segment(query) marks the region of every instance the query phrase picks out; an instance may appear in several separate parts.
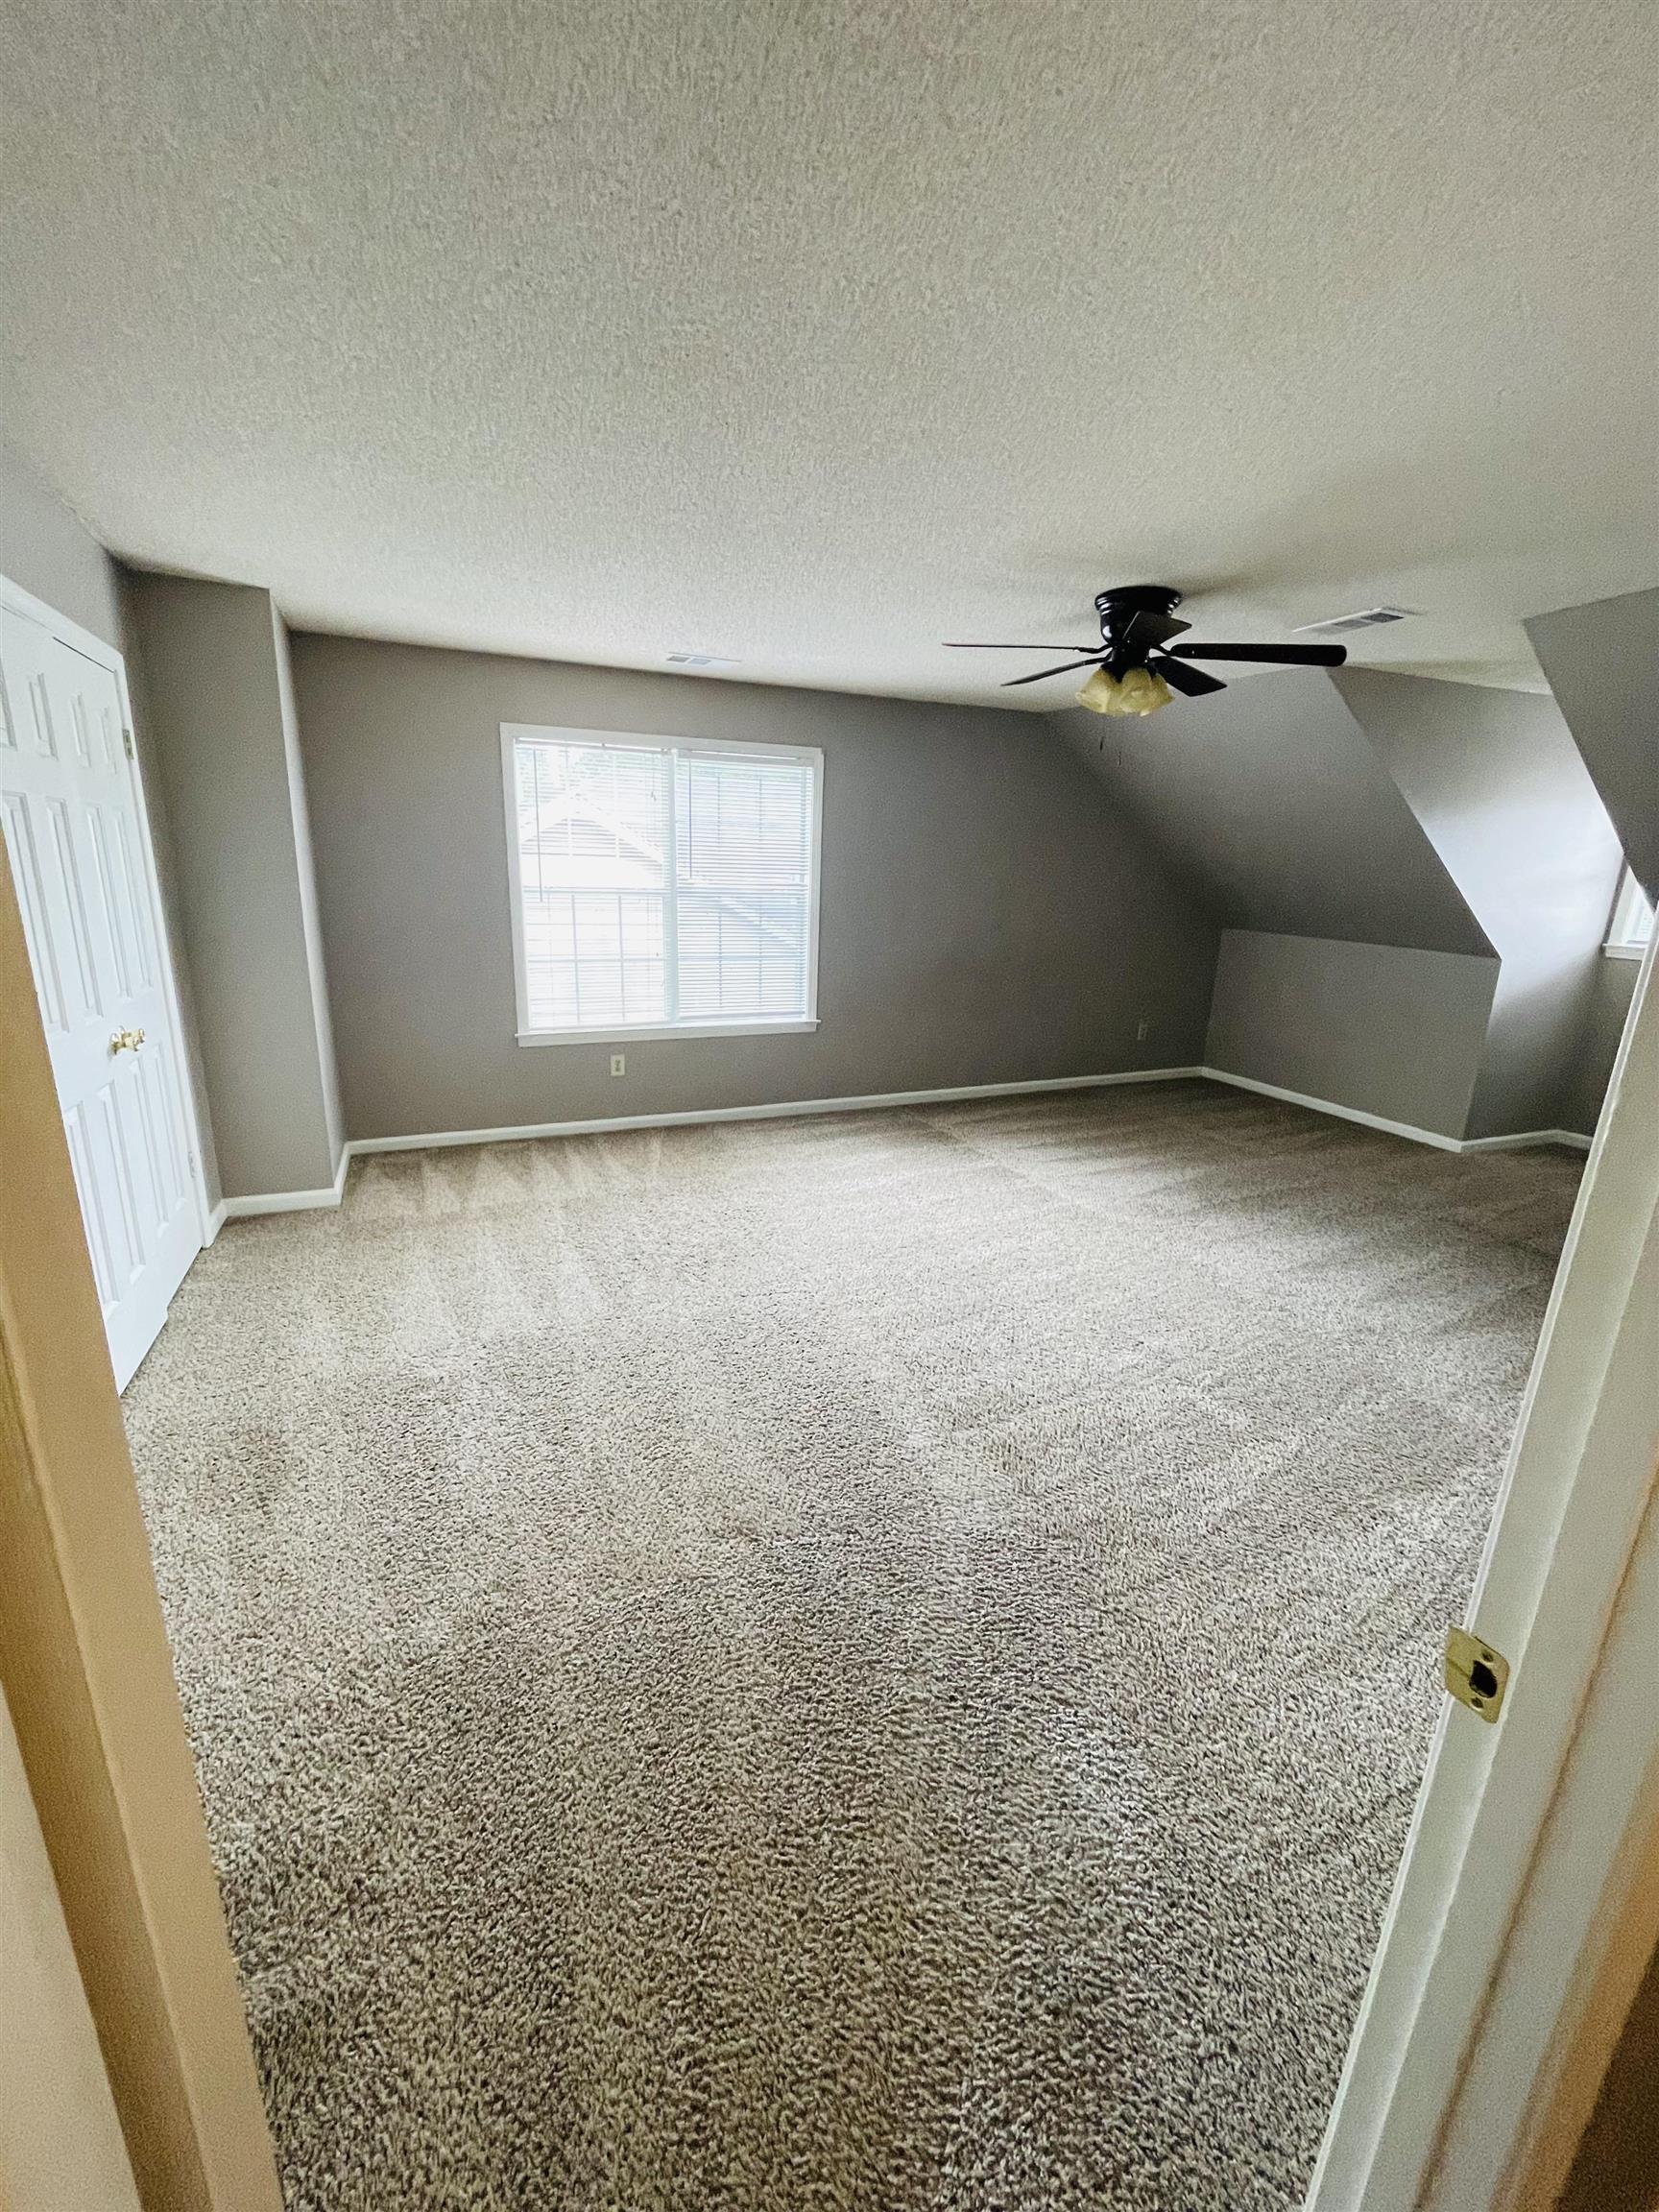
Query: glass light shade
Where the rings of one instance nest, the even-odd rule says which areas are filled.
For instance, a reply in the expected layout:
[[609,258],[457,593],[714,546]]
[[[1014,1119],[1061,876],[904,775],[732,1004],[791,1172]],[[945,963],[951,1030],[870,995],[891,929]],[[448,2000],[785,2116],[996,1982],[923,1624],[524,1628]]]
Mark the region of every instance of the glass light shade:
[[1147,715],[1169,704],[1173,695],[1162,677],[1145,667],[1128,669],[1120,680],[1113,677],[1102,667],[1094,670],[1078,695],[1078,704],[1095,712],[1111,716]]

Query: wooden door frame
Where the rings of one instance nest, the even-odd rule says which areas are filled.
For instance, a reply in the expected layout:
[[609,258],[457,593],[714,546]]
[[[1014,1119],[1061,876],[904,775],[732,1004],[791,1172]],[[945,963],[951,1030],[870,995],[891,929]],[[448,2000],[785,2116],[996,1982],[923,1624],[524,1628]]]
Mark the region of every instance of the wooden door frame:
[[168,1648],[45,1038],[8,859],[0,850],[0,1674],[140,2196],[149,2212],[281,2212],[274,2157]]
[[[1659,996],[1652,988],[1658,941],[1647,953],[1545,1320],[1467,1621],[1513,1665],[1504,1709],[1492,1725],[1448,1699],[1440,1716],[1408,1840],[1304,2212],[1405,2212],[1477,2204],[1504,2212],[1537,2204],[1541,2174],[1560,2169],[1613,2047],[1635,1979],[1608,1951],[1614,1928],[1640,1945],[1659,1931],[1659,1895],[1647,1871],[1654,1808],[1652,1699],[1631,1701],[1628,1647],[1659,1648],[1659,1577],[1651,1570],[1659,1412],[1651,1365],[1659,1242]],[[1609,1725],[1610,1711],[1647,1713],[1645,1737]]]
[[132,2169],[9,1709],[0,1695],[0,1953],[7,1964],[0,1976],[0,2203],[34,2212],[73,2205],[77,2212],[142,2212]]
[[145,785],[138,735],[123,653],[0,573],[0,606],[31,621],[80,655],[110,672],[117,685],[124,729],[129,733],[131,772],[137,806],[145,883],[161,967],[164,994],[174,1033],[175,1062],[180,1108],[185,1118],[190,1182],[201,1247],[210,1244],[220,1223],[206,1185],[203,1137],[194,1086],[190,1076],[190,1033],[186,1027],[174,955],[169,911],[161,891],[152,817]]

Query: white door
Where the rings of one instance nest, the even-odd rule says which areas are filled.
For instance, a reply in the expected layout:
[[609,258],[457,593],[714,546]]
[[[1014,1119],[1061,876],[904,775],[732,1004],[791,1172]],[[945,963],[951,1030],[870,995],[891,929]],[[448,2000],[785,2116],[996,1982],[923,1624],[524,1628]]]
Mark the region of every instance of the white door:
[[[1500,1712],[1482,1718],[1447,1699],[1440,1717],[1404,1858],[1304,2212],[1513,2212],[1549,2200],[1534,2191],[1530,2166],[1551,2128],[1558,2155],[1569,2089],[1583,2092],[1578,2119],[1588,2119],[1592,2076],[1565,2081],[1564,2057],[1600,2007],[1603,2058],[1617,2031],[1601,1960],[1643,1923],[1614,1902],[1651,1893],[1652,1785],[1659,1764],[1651,1647],[1638,1646],[1637,1696],[1632,1698],[1628,1631],[1647,1621],[1644,1527],[1654,1496],[1659,1390],[1652,1351],[1659,1310],[1659,988],[1657,945],[1647,953],[1556,1277],[1466,1623],[1511,1664]],[[1644,1942],[1629,1964],[1628,1995],[1649,1952]]]
[[116,673],[13,609],[0,604],[0,814],[60,1102],[117,1386],[123,1389],[165,1320],[168,1304],[203,1241],[189,1117],[145,823]]

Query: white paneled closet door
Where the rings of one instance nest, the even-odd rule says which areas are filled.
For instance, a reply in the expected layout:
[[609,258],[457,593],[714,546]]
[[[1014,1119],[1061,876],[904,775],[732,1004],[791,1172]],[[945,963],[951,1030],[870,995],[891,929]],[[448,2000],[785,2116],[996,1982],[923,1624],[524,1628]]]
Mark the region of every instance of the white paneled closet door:
[[148,837],[116,668],[88,657],[36,619],[0,603],[0,814],[53,1065],[117,1387],[124,1388],[165,1320],[169,1302],[204,1240],[193,1130]]

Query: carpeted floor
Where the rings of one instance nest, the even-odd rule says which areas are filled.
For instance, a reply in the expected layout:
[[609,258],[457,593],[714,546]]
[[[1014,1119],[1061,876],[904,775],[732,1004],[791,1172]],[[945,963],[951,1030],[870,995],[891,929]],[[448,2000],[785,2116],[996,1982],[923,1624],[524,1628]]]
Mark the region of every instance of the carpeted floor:
[[521,2206],[576,2212],[1287,2212],[1305,2186],[1402,1840],[1436,1702],[1437,1642],[1468,1588],[1580,1167],[1559,1151],[1453,1157],[1197,1083],[372,1158],[356,1166],[343,1210],[231,1225],[196,1266],[126,1404],[163,1594],[292,2212]]

